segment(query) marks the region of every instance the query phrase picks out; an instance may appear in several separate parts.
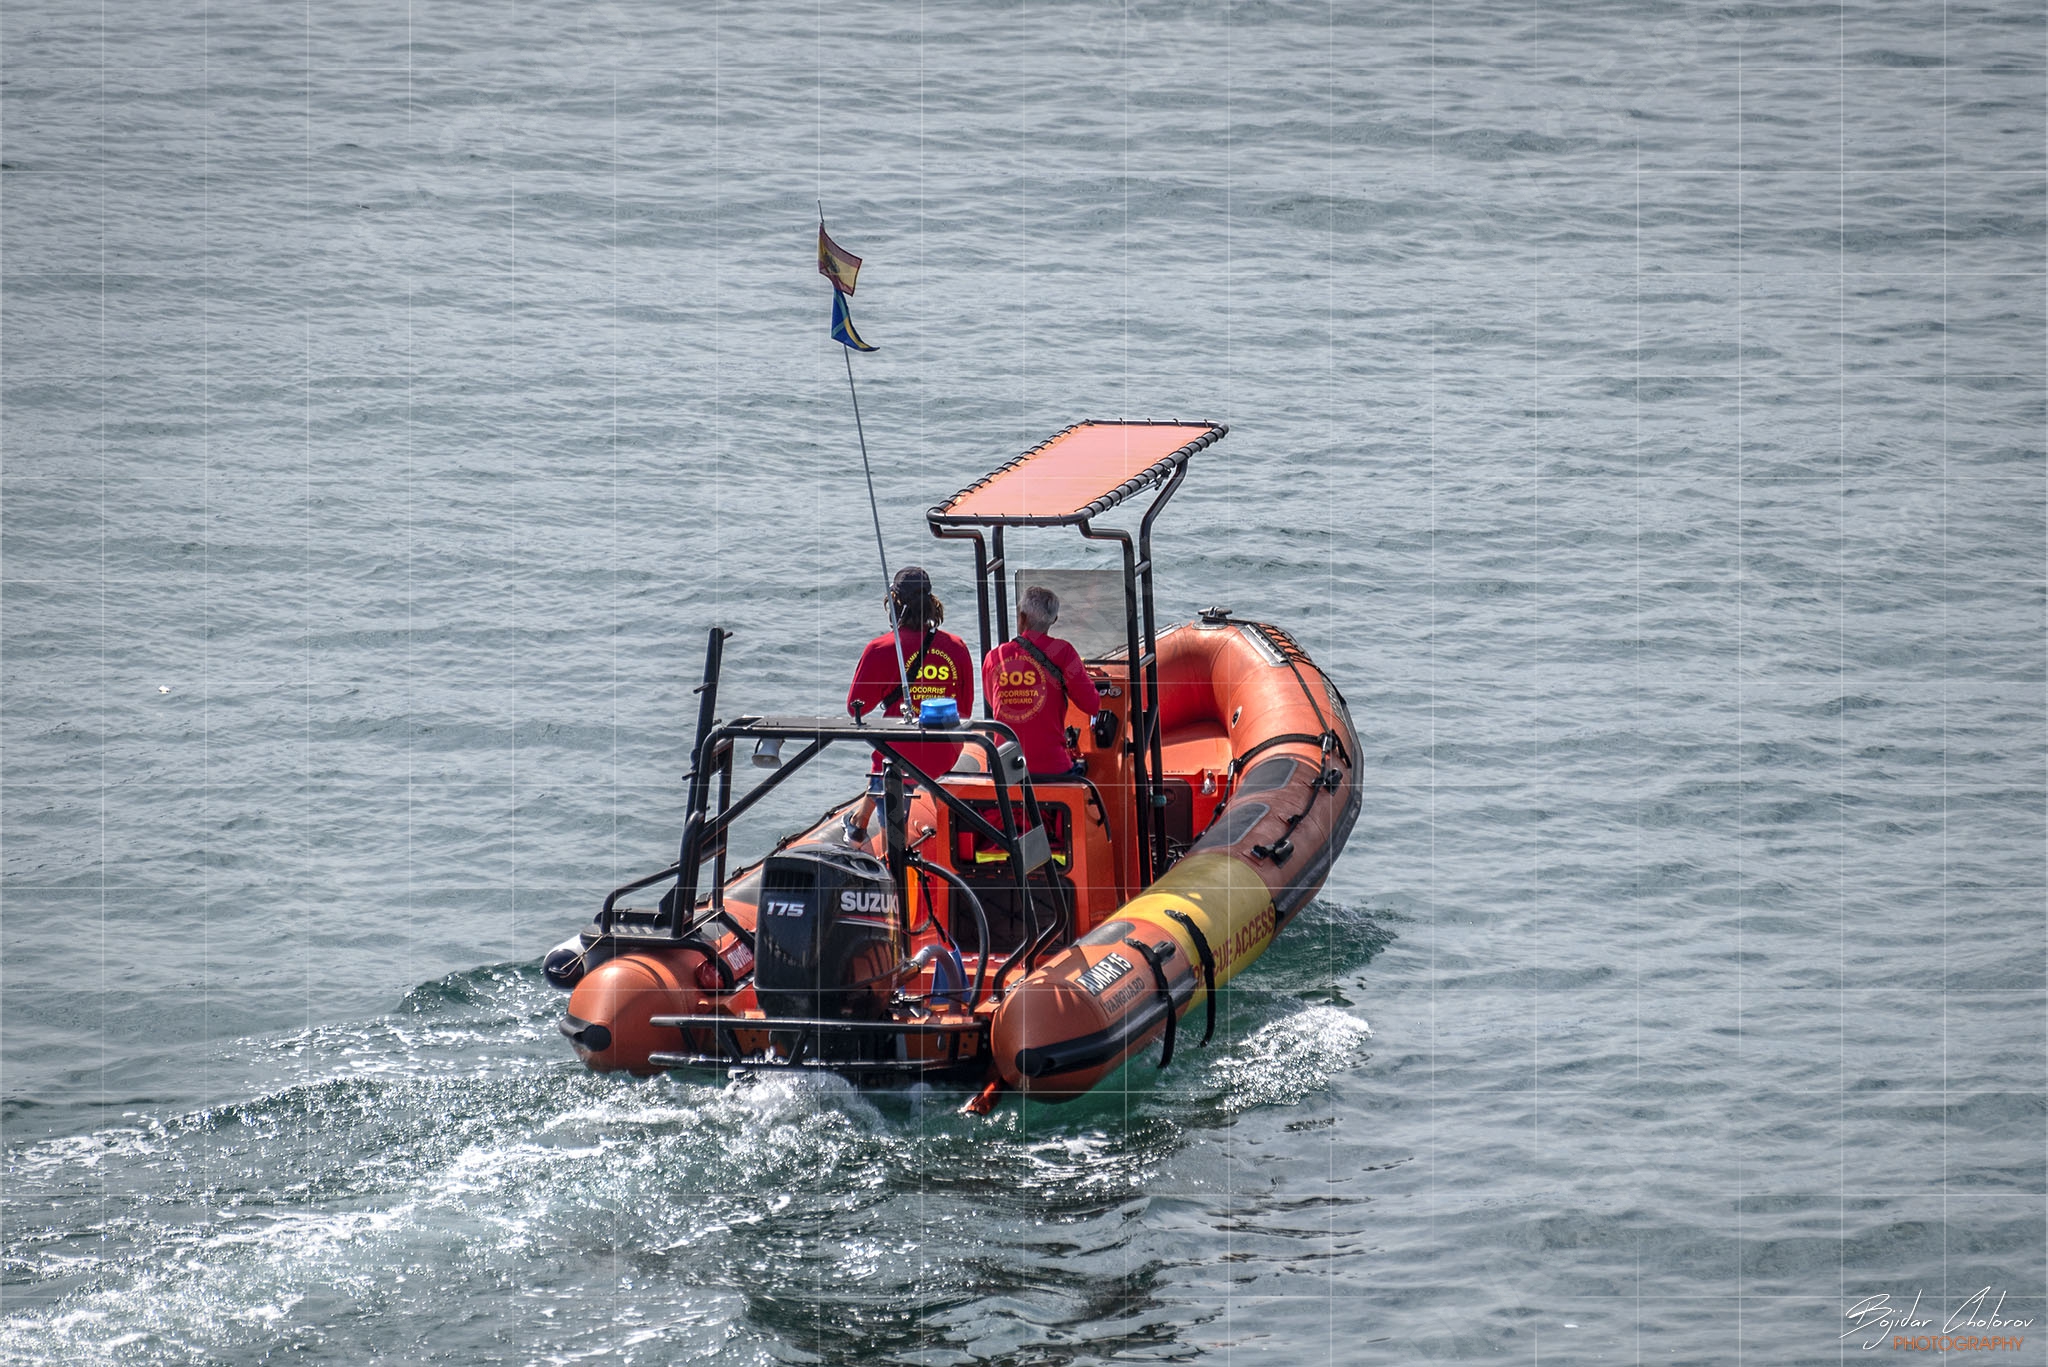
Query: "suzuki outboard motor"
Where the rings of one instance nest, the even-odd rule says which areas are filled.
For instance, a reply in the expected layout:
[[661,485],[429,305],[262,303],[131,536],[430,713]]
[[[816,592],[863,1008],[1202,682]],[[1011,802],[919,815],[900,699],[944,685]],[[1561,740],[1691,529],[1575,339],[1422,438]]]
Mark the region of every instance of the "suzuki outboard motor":
[[762,1010],[774,1017],[814,1019],[876,1019],[884,1016],[896,969],[907,953],[898,897],[886,864],[871,854],[834,845],[800,845],[768,857],[764,864],[756,931],[755,987]]

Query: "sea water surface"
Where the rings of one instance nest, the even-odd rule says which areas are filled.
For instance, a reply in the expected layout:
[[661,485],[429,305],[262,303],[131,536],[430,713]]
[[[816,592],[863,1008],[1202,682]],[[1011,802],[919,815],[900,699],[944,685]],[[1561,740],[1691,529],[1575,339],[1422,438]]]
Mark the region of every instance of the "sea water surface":
[[[1896,1350],[1854,1307],[1879,1295],[1943,1324],[1980,1287],[2032,1325],[1999,1361],[2048,1360],[2048,837],[2044,837],[2044,264],[2048,27],[2039,4],[1393,3],[276,4],[5,1],[0,34],[0,1358],[25,1362],[1843,1362]],[[1075,419],[1160,417],[1228,422],[1160,523],[1164,618],[1216,603],[1287,626],[1345,691],[1361,731],[1365,811],[1323,894],[1227,996],[1216,1040],[1075,1104],[961,1117],[949,1092],[860,1095],[835,1082],[592,1077],[570,1058],[535,962],[614,886],[671,858],[705,633],[730,626],[725,710],[836,711],[851,660],[880,623],[878,570],[845,367],[811,255],[819,206],[860,256],[855,373],[890,563],[928,565],[957,625],[972,618],[966,557],[924,534],[922,509]],[[770,813],[761,842],[853,790],[852,755]],[[1020,562],[1099,565],[1076,544],[1034,536]]]

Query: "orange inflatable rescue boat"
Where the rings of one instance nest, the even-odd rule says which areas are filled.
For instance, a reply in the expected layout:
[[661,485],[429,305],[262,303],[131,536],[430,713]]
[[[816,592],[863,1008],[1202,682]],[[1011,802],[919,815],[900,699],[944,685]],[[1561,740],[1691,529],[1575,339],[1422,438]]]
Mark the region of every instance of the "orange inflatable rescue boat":
[[[545,976],[572,993],[561,1029],[592,1070],[826,1069],[865,1085],[925,1078],[975,1086],[980,1110],[1005,1086],[1047,1101],[1077,1097],[1156,1044],[1161,1068],[1190,1035],[1205,1045],[1214,1033],[1218,991],[1253,963],[1323,883],[1359,814],[1358,741],[1343,697],[1284,630],[1214,609],[1161,631],[1154,621],[1151,527],[1198,454],[1228,430],[1209,423],[1084,423],[1068,428],[927,513],[933,534],[973,546],[982,657],[1009,635],[1011,590],[1043,582],[1062,597],[1060,634],[1077,647],[1101,696],[1103,711],[1066,717],[1085,772],[1056,776],[1027,774],[1015,735],[1000,722],[949,720],[942,705],[901,721],[716,713],[724,630],[711,631],[678,861],[610,893],[592,925],[547,955]],[[745,868],[727,867],[730,829],[777,785],[836,745],[884,755],[884,822],[869,840],[849,845],[838,816],[854,797]],[[1070,528],[1119,549],[1121,569],[1010,571],[1004,531],[1017,526]],[[949,773],[924,773],[900,747],[932,739],[961,743],[961,758]],[[768,776],[736,794],[734,755],[747,742]],[[1150,492],[1135,531],[1101,524],[1104,515]]]

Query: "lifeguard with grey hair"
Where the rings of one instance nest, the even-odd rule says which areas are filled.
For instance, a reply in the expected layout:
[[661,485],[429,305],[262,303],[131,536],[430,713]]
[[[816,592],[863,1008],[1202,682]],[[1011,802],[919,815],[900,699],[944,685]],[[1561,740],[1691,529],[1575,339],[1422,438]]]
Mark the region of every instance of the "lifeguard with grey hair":
[[990,650],[983,663],[983,689],[990,717],[1008,724],[1018,735],[1029,771],[1041,777],[1063,777],[1079,771],[1081,761],[1067,749],[1066,734],[1068,710],[1077,708],[1083,718],[1092,717],[1102,705],[1098,691],[1073,645],[1049,634],[1060,614],[1059,598],[1042,584],[1025,587],[1018,605],[1018,635]]

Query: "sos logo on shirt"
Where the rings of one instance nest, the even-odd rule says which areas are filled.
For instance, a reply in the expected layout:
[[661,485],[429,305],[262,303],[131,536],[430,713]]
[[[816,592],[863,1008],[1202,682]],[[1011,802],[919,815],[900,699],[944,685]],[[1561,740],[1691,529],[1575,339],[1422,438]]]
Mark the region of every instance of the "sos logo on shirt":
[[1003,663],[993,680],[996,715],[1001,719],[1012,722],[1031,720],[1047,705],[1052,691],[1044,686],[1043,671],[1034,663],[1019,664],[1012,661]]
[[910,697],[913,702],[920,703],[929,698],[940,698],[950,696],[955,673],[953,665],[945,659],[924,661],[917,670],[910,687]]

